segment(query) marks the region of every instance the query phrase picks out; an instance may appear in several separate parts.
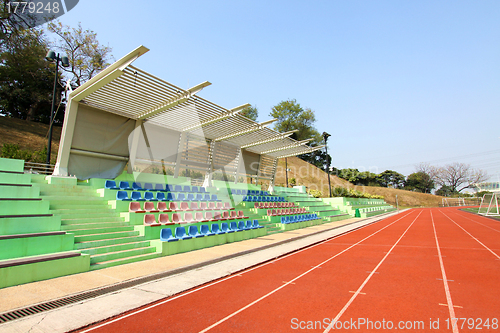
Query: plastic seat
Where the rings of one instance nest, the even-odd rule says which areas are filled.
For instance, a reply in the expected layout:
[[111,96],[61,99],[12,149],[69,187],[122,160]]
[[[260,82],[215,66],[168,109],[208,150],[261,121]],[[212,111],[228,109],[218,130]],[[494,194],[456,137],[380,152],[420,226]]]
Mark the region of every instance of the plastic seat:
[[245,225],[245,229],[249,230],[252,229],[253,229],[252,221],[251,220],[247,220]]
[[151,192],[145,192],[144,195],[144,199],[148,201],[157,201],[159,200],[155,197],[155,193]]
[[159,215],[158,216],[158,222],[164,225],[167,225],[174,224],[174,222],[170,222],[170,216],[169,218],[168,214],[161,214]]
[[211,224],[210,228],[210,232],[214,234],[223,234],[227,232],[223,231],[220,229],[218,224],[216,223],[212,223],[214,224]]
[[222,201],[218,199],[216,194],[212,194],[211,199],[211,201]]
[[159,210],[157,210],[154,204],[154,202],[148,201],[144,203],[144,210],[147,212],[159,212]]
[[235,195],[236,194],[236,190],[235,189],[231,189],[231,194]]
[[203,213],[201,212],[196,212],[194,218],[195,221],[198,222],[203,222],[204,220]]
[[231,218],[228,211],[223,211],[222,213],[222,217],[220,217],[224,220],[225,220],[234,219],[232,218]]
[[202,201],[203,199],[203,194],[199,193],[197,193],[195,198],[194,200],[198,201]]
[[167,212],[171,211],[167,206],[166,202],[160,201],[157,205],[157,209],[161,212]]
[[164,184],[155,184],[154,190],[157,191],[159,191],[164,192],[165,190],[164,186],[162,185]]
[[188,201],[194,201],[195,199],[194,195],[192,193],[188,193],[187,198]]
[[234,209],[235,208],[230,206],[232,205],[228,202],[224,202],[224,204],[223,209],[230,210]]
[[209,202],[208,205],[208,209],[210,210],[214,210],[216,209],[215,204],[214,202]]
[[200,202],[200,207],[199,205],[200,210],[206,210],[208,209],[207,204],[206,202]]
[[202,200],[205,201],[210,201],[211,197],[210,198],[210,194],[205,194]]
[[178,239],[172,235],[172,233],[171,229],[167,228],[165,228],[161,230],[160,235],[160,240],[170,242],[177,241],[180,239]]
[[199,190],[198,186],[192,186],[191,191],[191,192],[196,193],[200,192],[199,191],[198,188]]
[[174,190],[174,186],[170,184],[166,184],[165,189],[167,190],[165,191],[173,192]]
[[216,207],[216,209],[220,210],[224,209],[224,207],[222,203],[223,202],[217,202]]
[[259,203],[254,203],[254,207],[255,209],[259,209],[260,207]]
[[237,229],[243,230],[247,230],[246,226],[245,221],[239,221],[237,227],[239,228]]
[[154,189],[152,183],[145,183],[143,189],[149,191],[155,190]]
[[230,211],[230,215],[228,219],[232,219],[230,220],[236,219],[238,218],[237,213],[234,209],[233,211]]
[[184,215],[184,219],[182,223],[192,223],[194,222],[193,218],[193,214],[190,212],[186,212]]
[[197,211],[201,209],[198,207],[198,203],[196,202],[191,202],[190,206],[190,210]]
[[174,187],[174,191],[177,192],[182,192],[182,186],[180,185],[175,185]]
[[189,203],[187,202],[181,202],[180,205],[180,210],[186,211],[189,210]]
[[244,216],[244,213],[241,209],[239,212],[238,210],[237,218],[240,219],[246,219],[249,217]]
[[174,196],[173,193],[169,192],[167,194],[166,200],[168,201],[172,201],[174,200]]
[[177,201],[184,201],[185,199],[185,194],[183,193],[178,193],[177,197]]
[[207,225],[204,224],[200,226],[200,234],[204,235],[205,236],[211,236],[216,234],[212,232],[211,232],[208,225]]
[[191,192],[191,187],[187,185],[186,184],[183,188],[183,192]]
[[132,186],[133,190],[134,190],[138,191],[143,190],[143,189],[140,183],[136,182],[133,182]]
[[126,181],[120,181],[119,186],[120,189],[125,190],[133,190],[132,186],[131,188],[128,182]]
[[208,221],[212,221],[214,220],[211,212],[205,212],[205,220]]
[[142,210],[140,202],[132,201],[134,202],[130,202],[129,207],[129,212],[141,213],[145,213],[145,210]]
[[205,193],[206,191],[204,187],[199,187],[199,192],[201,193]]
[[178,205],[177,202],[170,202],[169,205],[169,209],[173,211],[181,210],[180,209]]
[[188,230],[189,234],[192,238],[200,238],[206,236],[198,232],[198,229],[196,225],[191,225]]
[[220,228],[222,232],[227,233],[233,233],[234,231],[235,230],[230,230],[228,224],[226,222],[222,222],[224,223],[221,223],[221,227]]
[[165,193],[163,192],[156,192],[156,199],[159,201],[167,201],[166,196],[165,198]]
[[172,216],[172,222],[176,224],[180,224],[184,222],[182,221],[180,213],[173,213]]
[[143,220],[143,224],[145,225],[154,226],[158,226],[162,224],[156,222],[156,218],[154,214],[145,214]]
[[242,193],[240,189],[237,189],[236,192],[237,195],[241,195]]
[[131,199],[135,201],[146,201],[146,199],[142,198],[142,197],[141,193],[137,191],[133,191],[131,194]]
[[238,226],[237,222],[230,222],[230,226],[229,227],[231,231],[238,232],[243,230],[241,229],[239,229]]
[[212,221],[222,220],[223,219],[221,213],[219,212],[214,212],[213,216]]
[[132,199],[128,197],[128,195],[126,191],[121,191],[120,189],[116,194],[116,200],[127,201],[131,201]]
[[116,182],[113,180],[106,180],[105,183],[105,189],[112,189],[116,190],[120,188],[116,186]]
[[264,226],[260,226],[258,221],[259,220],[255,219],[253,221],[253,229],[264,228]]
[[186,231],[184,227],[180,226],[181,227],[176,227],[175,232],[175,236],[180,240],[184,240],[191,239],[192,237],[186,234]]

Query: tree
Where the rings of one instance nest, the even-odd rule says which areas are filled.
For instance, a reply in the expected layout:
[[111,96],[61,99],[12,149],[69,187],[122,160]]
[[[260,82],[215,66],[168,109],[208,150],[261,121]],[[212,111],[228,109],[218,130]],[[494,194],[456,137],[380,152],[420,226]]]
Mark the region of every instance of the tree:
[[474,169],[468,164],[455,162],[444,167],[439,169],[437,176],[438,183],[443,186],[445,185],[449,187],[453,193],[457,192],[458,193],[467,188],[473,187],[473,184],[483,182],[487,180],[488,176],[486,172],[482,170],[478,169]]
[[83,30],[80,22],[77,28],[71,28],[70,26],[64,25],[59,21],[48,23],[48,30],[59,36],[60,39],[55,42],[53,46],[63,54],[68,55],[70,66],[65,70],[69,76],[72,85],[77,87],[87,81],[94,76],[100,71],[109,65],[108,61],[111,56],[112,49],[108,46],[100,45],[97,39],[97,34],[90,30]]
[[447,197],[453,196],[451,195],[458,193],[454,191],[453,190],[450,186],[444,185],[442,187],[436,191],[436,195]]
[[257,121],[258,116],[258,112],[257,108],[253,106],[249,106],[240,112],[240,114],[248,118],[254,120],[252,121]]
[[[21,30],[9,36],[9,40],[2,45],[2,51],[0,55],[0,113],[11,117],[29,120],[49,122],[50,117],[55,65],[49,63],[44,59],[47,49],[43,31],[39,29],[34,28]],[[58,92],[56,96],[60,96],[61,88],[58,84]]]
[[404,184],[405,180],[405,179],[404,175],[392,170],[387,170],[377,175],[376,180],[382,187],[388,187],[390,186],[394,188],[402,188]]
[[430,175],[422,171],[409,174],[404,184],[404,189],[412,191],[417,191],[423,193],[429,193],[435,188],[435,184]]
[[287,132],[293,130],[299,130],[291,136],[298,141],[313,138],[311,145],[318,145],[322,143],[323,139],[320,133],[314,128],[315,117],[314,110],[302,108],[299,103],[297,103],[295,99],[284,101],[273,107],[270,113],[270,116],[279,120],[274,124],[274,129],[279,132]]

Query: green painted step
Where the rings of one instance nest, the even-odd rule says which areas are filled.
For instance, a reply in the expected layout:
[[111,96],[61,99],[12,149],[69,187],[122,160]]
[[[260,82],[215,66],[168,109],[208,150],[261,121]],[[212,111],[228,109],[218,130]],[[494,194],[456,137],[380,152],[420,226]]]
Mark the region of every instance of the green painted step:
[[71,209],[76,210],[81,209],[84,207],[85,210],[103,210],[104,207],[109,207],[107,203],[107,202],[101,204],[95,203],[83,206],[82,205],[74,204],[58,204],[54,205],[51,201],[50,208],[52,210],[67,210]]
[[123,232],[101,233],[95,234],[91,234],[80,236],[75,236],[75,243],[97,240],[103,240],[117,238],[122,238],[127,237],[138,236],[139,235],[139,231],[123,231]]
[[67,224],[61,225],[61,230],[66,231],[85,229],[95,229],[107,227],[121,227],[130,226],[125,222],[99,222],[95,223],[89,223]]
[[130,249],[119,251],[100,254],[91,256],[91,265],[94,264],[113,260],[126,258],[133,257],[146,254],[155,253],[156,249],[153,247],[147,246],[149,247],[144,247],[140,248]]
[[122,259],[117,259],[103,262],[94,264],[90,266],[90,270],[95,270],[114,266],[129,263],[145,260],[150,259],[157,258],[161,256],[161,255],[162,254],[154,252],[156,253],[150,253]]
[[[110,233],[116,233],[134,231],[134,227],[132,226],[114,226],[110,227],[92,228],[79,229],[67,230],[68,232],[73,234],[76,236],[81,236],[85,235],[94,236],[98,234],[101,235],[106,235]],[[75,236],[75,240],[76,242],[76,238]],[[108,238],[112,238],[114,237],[110,237]]]
[[149,241],[139,241],[137,242],[133,242],[114,245],[110,245],[98,247],[95,247],[81,250],[82,253],[86,253],[92,255],[107,253],[126,250],[145,247],[151,246]]
[[101,247],[114,245],[130,243],[144,241],[144,236],[134,235],[136,236],[123,237],[110,239],[92,240],[75,243],[75,249],[79,249],[81,250],[85,249]]
[[71,219],[67,218],[61,218],[61,222],[63,225],[80,224],[89,224],[101,222],[123,222],[126,220],[122,217],[110,216],[104,216],[100,217],[96,217],[80,218],[75,218]]

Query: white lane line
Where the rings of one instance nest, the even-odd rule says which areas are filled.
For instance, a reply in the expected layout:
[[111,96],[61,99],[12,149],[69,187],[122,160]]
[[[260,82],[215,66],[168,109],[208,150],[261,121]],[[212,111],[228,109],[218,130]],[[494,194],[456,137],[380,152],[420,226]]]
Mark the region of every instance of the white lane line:
[[493,251],[471,234],[461,226],[448,216],[443,212],[441,210],[440,212],[456,225],[460,228],[471,237],[475,240],[486,249],[499,259],[500,259],[500,256]]
[[348,302],[345,305],[324,331],[324,333],[328,332],[332,329],[335,324],[348,308],[359,294],[361,293],[361,291],[371,278],[381,265],[404,236],[420,215],[421,215],[422,211],[419,212],[419,213],[395,243],[387,253],[364,281]]
[[302,277],[311,272],[322,265],[323,265],[349,250],[355,246],[376,234],[390,226],[408,215],[407,214],[375,232],[356,243],[347,248],[326,260],[303,273],[293,279],[256,300],[250,303],[236,311],[227,316],[210,326],[199,332],[199,333],[203,333],[215,327],[233,317],[241,312],[257,303],[266,298]]
[[458,333],[458,327],[454,321],[455,317],[455,315],[453,303],[451,297],[451,293],[450,293],[443,261],[439,244],[435,227],[432,211],[431,212],[431,219],[433,227],[436,245],[438,253],[443,283],[444,287],[447,301],[447,305],[449,310],[450,316],[451,321],[453,322],[452,327],[454,333]]
[[461,217],[465,218],[471,221],[481,225],[488,228],[492,230],[500,233],[500,230],[498,230],[496,229],[481,223],[470,218],[464,215],[462,215],[457,213],[455,214]]
[[[149,310],[153,308],[167,303],[177,299],[188,295],[212,286],[225,281],[233,278],[238,275],[231,275],[227,277],[216,281],[198,288],[188,291],[176,296],[172,297],[160,302],[130,313],[128,314],[109,321],[80,332],[81,333],[86,333],[126,318]],[[243,274],[252,271],[270,264],[273,264],[278,261],[286,258],[331,241],[338,238],[352,233],[374,224],[371,223],[356,229],[348,231],[342,234],[326,240],[316,244],[297,251],[258,265],[254,267],[244,270],[238,274]],[[408,213],[381,229],[376,232],[377,233],[398,221],[403,218],[409,215],[414,211],[410,210]],[[373,234],[367,237],[367,238],[371,237]]]

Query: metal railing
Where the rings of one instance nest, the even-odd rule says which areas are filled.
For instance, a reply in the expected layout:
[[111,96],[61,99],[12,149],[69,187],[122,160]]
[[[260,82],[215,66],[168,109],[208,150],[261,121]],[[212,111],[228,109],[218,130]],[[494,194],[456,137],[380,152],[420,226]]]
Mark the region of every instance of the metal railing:
[[41,174],[50,175],[53,173],[55,165],[48,165],[44,163],[39,163],[25,162],[24,165],[24,172],[26,173]]

